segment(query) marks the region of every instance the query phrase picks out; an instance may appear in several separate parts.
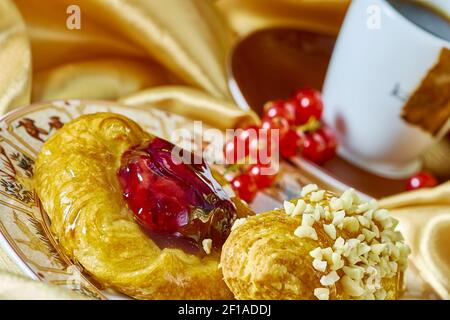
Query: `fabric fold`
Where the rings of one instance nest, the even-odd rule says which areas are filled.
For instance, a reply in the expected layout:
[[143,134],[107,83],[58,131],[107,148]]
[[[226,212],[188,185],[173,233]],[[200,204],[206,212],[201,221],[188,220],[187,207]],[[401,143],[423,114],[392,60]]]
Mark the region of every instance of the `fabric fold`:
[[403,233],[407,242],[412,249],[411,259],[421,275],[443,299],[450,299],[450,185],[450,181],[435,188],[419,190],[411,192],[407,192],[386,198],[380,201],[380,206],[390,209],[391,213],[400,221],[399,226]]
[[326,34],[337,35],[349,4],[351,0],[218,0],[217,5],[235,32],[242,36],[261,29],[270,28],[298,28],[321,32]]
[[162,109],[172,113],[179,114],[195,120],[202,121],[213,127],[225,130],[225,129],[239,127],[259,122],[258,116],[252,111],[249,112],[238,109],[232,103],[215,98],[199,90],[187,87],[177,86],[166,86],[142,91],[136,94],[120,99],[119,102],[129,105],[137,105],[146,106],[150,108],[154,107]]
[[0,1],[0,64],[2,68],[0,75],[0,113],[3,113],[9,109],[21,105],[27,104],[30,99],[31,81],[31,54],[25,24],[19,12],[13,3],[9,0]]
[[148,60],[136,59],[104,58],[106,59],[97,59],[68,63],[50,69],[35,73],[33,80],[32,101],[45,101],[59,99],[79,99],[81,96],[85,99],[108,100],[116,100],[122,97],[139,91],[147,88],[181,82],[177,79],[159,64]]

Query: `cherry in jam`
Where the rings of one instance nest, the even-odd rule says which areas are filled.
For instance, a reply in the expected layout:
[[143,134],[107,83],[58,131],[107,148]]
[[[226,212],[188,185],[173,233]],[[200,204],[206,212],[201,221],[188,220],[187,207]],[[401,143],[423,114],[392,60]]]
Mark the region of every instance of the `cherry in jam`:
[[[212,239],[213,247],[220,248],[226,239],[236,216],[236,207],[222,187],[213,176],[211,170],[203,159],[194,156],[187,151],[183,149],[183,158],[178,154],[172,152],[175,146],[171,143],[157,137],[140,145],[132,147],[122,155],[121,166],[118,172],[118,178],[123,191],[124,197],[129,207],[133,212],[138,223],[152,238],[160,247],[180,247],[187,251],[199,250],[203,239]],[[182,159],[191,159],[194,164],[183,163]]]

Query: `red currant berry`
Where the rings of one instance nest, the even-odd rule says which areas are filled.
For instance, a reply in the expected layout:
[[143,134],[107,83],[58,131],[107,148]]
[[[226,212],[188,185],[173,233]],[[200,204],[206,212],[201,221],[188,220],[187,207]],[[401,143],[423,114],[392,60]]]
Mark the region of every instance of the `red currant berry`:
[[272,118],[279,117],[283,118],[287,120],[290,125],[294,124],[295,120],[295,106],[292,101],[286,100],[276,100],[278,101],[268,102],[264,107],[264,113],[263,118]]
[[420,172],[409,178],[406,185],[406,189],[410,191],[413,190],[424,188],[430,188],[436,186],[438,183],[436,179],[431,173],[423,171],[424,172]]
[[323,109],[323,103],[320,92],[316,90],[308,88],[300,89],[301,90],[296,91],[292,100],[295,106],[295,125],[302,125],[307,123],[310,118],[313,117],[320,121]]
[[246,201],[249,203],[253,200],[256,195],[258,188],[252,176],[249,175],[244,173],[235,177],[231,182],[231,184],[233,188],[237,194],[241,199]]
[[278,146],[279,138],[273,130],[261,128],[258,132],[258,137],[250,142],[249,149],[249,160],[252,160],[247,164],[264,163],[268,163],[274,154],[278,153]]
[[279,131],[279,139],[281,140],[287,133],[290,129],[290,126],[288,122],[285,118],[279,117],[275,117],[273,118],[264,118],[262,122],[261,128],[264,129],[270,130],[274,129],[278,129]]
[[325,141],[326,143],[326,150],[324,153],[323,158],[323,162],[330,160],[335,156],[336,152],[337,144],[337,140],[334,133],[331,129],[324,125],[322,125],[322,127],[317,130],[317,134],[321,135]]
[[295,156],[301,152],[303,145],[304,134],[300,131],[294,130],[292,129],[288,131],[288,133],[280,140],[280,144],[279,149],[281,155],[285,158],[291,158]]
[[227,141],[224,147],[224,153],[226,164],[235,164],[242,160],[249,155],[251,149],[258,145],[258,136],[259,128],[256,126],[250,126],[243,129],[236,129],[239,130],[233,137],[231,140]]
[[317,164],[323,164],[327,159],[327,143],[322,135],[317,132],[309,132],[305,134],[305,137],[303,143],[302,157],[303,157]]
[[248,174],[252,177],[256,184],[258,188],[263,189],[271,186],[275,180],[276,178],[276,173],[269,172],[265,172],[270,169],[270,165],[265,165],[257,164],[249,167],[248,172]]

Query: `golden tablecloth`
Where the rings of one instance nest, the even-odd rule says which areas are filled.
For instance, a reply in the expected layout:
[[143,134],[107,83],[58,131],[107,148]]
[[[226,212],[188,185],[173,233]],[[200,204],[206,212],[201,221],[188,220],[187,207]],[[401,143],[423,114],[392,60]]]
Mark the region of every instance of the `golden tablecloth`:
[[[1,0],[0,5],[0,64],[2,68],[0,75],[0,114],[19,106],[42,100],[75,98],[119,100],[125,103],[145,105],[149,104],[163,106],[171,111],[191,116],[221,128],[231,127],[255,119],[255,114],[242,112],[233,104],[227,89],[225,62],[233,44],[239,36],[261,28],[277,26],[294,26],[333,34],[337,33],[350,0],[132,0]],[[398,195],[382,201],[401,221],[401,225],[413,250],[413,256],[423,275],[444,298],[449,298],[450,282],[450,255],[449,251],[450,213],[450,182],[438,188]],[[15,263],[0,248],[0,298],[78,298],[73,293],[24,278]],[[71,18],[75,18],[79,8],[80,29],[71,29]]]

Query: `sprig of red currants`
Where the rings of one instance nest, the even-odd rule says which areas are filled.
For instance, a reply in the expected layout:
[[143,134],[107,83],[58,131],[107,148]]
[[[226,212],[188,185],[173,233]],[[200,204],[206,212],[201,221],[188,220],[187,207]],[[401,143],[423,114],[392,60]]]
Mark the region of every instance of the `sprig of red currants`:
[[262,128],[255,126],[250,126],[243,129],[224,145],[224,152],[228,165],[225,177],[231,184],[233,188],[240,198],[248,202],[253,200],[258,190],[266,188],[272,185],[276,178],[276,172],[272,172],[268,174],[267,170],[273,165],[272,160],[272,152],[277,152],[277,143],[272,137],[271,130]]
[[[234,173],[226,175],[231,184],[241,199],[251,203],[259,189],[268,188],[276,179],[276,174],[262,174],[263,169],[268,166],[267,162],[263,162],[257,157],[254,164],[248,165],[245,160],[249,159],[249,155],[256,154],[262,149],[269,155],[273,152],[278,152],[285,158],[291,158],[298,155],[320,165],[334,157],[337,144],[335,136],[332,131],[321,122],[323,103],[320,92],[310,88],[305,88],[296,91],[289,99],[268,102],[265,106],[261,126],[252,126],[245,128],[231,140],[226,143],[224,150],[225,155],[230,165],[227,171]],[[279,140],[273,141],[271,132],[275,129],[279,129]],[[244,147],[239,154],[239,145]],[[252,135],[251,131],[259,133]]]
[[283,157],[287,158],[291,158],[298,155],[315,163],[320,165],[334,157],[337,145],[337,141],[334,134],[326,125],[321,122],[321,118],[323,110],[323,102],[320,93],[316,90],[309,88],[305,88],[296,91],[290,99],[270,102],[265,105],[262,123],[264,128],[280,130],[280,152]]

